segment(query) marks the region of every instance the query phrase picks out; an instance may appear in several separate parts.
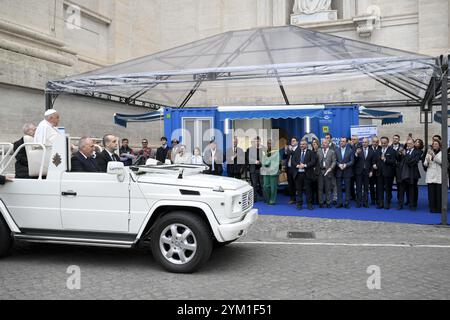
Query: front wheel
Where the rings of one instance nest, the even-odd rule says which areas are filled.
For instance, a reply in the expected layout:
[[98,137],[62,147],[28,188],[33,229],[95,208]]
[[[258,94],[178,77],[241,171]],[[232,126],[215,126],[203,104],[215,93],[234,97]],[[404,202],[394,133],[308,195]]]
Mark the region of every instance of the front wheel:
[[0,215],[0,258],[1,258],[9,254],[13,244],[13,240],[10,229],[9,228],[6,223]]
[[213,247],[211,233],[208,226],[202,218],[190,212],[173,212],[164,216],[156,222],[151,235],[151,247],[154,258],[168,271],[176,273],[192,273],[198,270],[210,258]]

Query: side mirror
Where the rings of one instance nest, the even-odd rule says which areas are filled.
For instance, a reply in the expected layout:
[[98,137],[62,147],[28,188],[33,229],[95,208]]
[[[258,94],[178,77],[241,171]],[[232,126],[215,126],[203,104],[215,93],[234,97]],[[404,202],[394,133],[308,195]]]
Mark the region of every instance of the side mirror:
[[107,172],[109,174],[118,176],[117,177],[119,182],[123,182],[125,179],[125,167],[123,163],[121,162],[110,162],[108,163]]

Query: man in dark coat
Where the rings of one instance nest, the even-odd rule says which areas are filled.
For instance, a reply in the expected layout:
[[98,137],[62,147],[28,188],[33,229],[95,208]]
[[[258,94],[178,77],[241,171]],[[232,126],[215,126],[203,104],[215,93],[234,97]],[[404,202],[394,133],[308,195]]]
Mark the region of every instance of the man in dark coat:
[[[350,207],[351,190],[350,185],[353,175],[354,155],[352,147],[348,145],[348,138],[342,138],[340,147],[336,148],[336,158],[337,162],[336,179],[337,188],[338,196],[338,201],[337,208],[341,208],[345,206],[348,210]],[[342,188],[342,183],[346,184],[345,185],[345,201],[344,203]]]
[[380,138],[381,146],[375,154],[375,158],[374,169],[377,170],[377,192],[378,204],[377,209],[390,209],[391,205],[392,197],[392,189],[394,178],[396,174],[396,153],[392,147],[389,147],[389,138],[385,137]]
[[108,163],[113,161],[120,162],[120,157],[114,152],[117,150],[118,146],[118,138],[112,135],[108,134],[103,137],[103,145],[105,149],[100,153],[96,155],[96,160],[101,172],[107,172]]
[[158,148],[156,154],[156,160],[164,164],[165,164],[166,160],[170,160],[171,158],[171,149],[168,145],[168,140],[166,137],[162,137],[161,140],[161,147]]
[[[375,163],[374,163],[372,172],[372,176],[369,179],[370,196],[372,205],[378,205],[378,192],[376,188],[377,187],[377,183],[378,169],[376,169],[376,167]],[[378,151],[381,147],[379,145],[379,138],[376,136],[372,138],[372,144],[370,148],[373,151],[374,155],[374,160],[375,162],[375,156]]]
[[308,210],[313,210],[312,184],[314,177],[314,168],[317,162],[315,154],[310,150],[308,150],[308,144],[306,140],[302,140],[300,143],[300,148],[297,148],[293,155],[292,162],[292,166],[297,169],[293,173],[296,183],[296,187],[299,197],[297,205],[298,209],[301,210],[303,205],[303,191],[306,190],[306,196],[307,206]]
[[79,151],[72,157],[71,162],[71,172],[91,172],[89,173],[102,172],[93,156],[95,148],[95,145],[93,139],[86,137],[80,138],[79,147]]
[[288,179],[288,186],[290,199],[289,204],[297,204],[296,197],[297,191],[296,187],[295,176],[297,171],[298,171],[296,167],[292,165],[292,160],[296,150],[299,148],[299,141],[297,137],[292,137],[290,146],[286,146],[283,158],[286,160],[287,173]]
[[[27,154],[26,152],[26,148],[22,148],[16,156],[15,171],[15,177],[19,179],[30,179],[29,175],[28,160]],[[29,123],[24,125],[23,130],[25,136],[20,139],[14,143],[14,152],[18,150],[25,142],[25,139],[33,143],[34,135],[37,127],[33,124]]]
[[370,148],[369,144],[369,140],[365,138],[361,147],[356,149],[355,156],[354,172],[355,176],[356,184],[357,208],[363,206],[367,208],[369,207],[368,199],[369,195],[369,178],[373,175],[373,171],[374,151]]
[[409,207],[411,211],[416,211],[417,207],[417,198],[418,198],[416,194],[418,181],[421,178],[418,166],[422,155],[421,151],[417,150],[414,146],[414,141],[411,139],[407,139],[407,149],[402,151],[400,155],[401,171],[399,184],[400,182],[402,186],[400,190],[399,202],[397,210],[401,210],[403,207],[405,191],[409,194]]

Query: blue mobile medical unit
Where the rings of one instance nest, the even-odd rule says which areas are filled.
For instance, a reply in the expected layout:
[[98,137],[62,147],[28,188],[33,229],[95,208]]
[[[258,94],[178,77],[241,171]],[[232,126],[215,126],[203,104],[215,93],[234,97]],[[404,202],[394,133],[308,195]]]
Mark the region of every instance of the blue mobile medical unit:
[[[280,129],[280,138],[290,139],[292,137],[302,138],[306,133],[312,133],[320,139],[324,138],[327,133],[331,133],[336,142],[340,137],[350,137],[351,127],[359,125],[359,106],[294,106],[252,107],[221,107],[176,109],[172,108],[164,108],[164,133],[170,140],[177,139],[183,144],[189,144],[195,147],[205,148],[211,138],[215,138],[219,148],[224,149],[226,140],[232,138],[227,136],[234,127],[234,122],[240,120],[270,120],[272,125],[270,129]],[[306,132],[308,124],[310,132]],[[192,136],[186,138],[187,134]]]

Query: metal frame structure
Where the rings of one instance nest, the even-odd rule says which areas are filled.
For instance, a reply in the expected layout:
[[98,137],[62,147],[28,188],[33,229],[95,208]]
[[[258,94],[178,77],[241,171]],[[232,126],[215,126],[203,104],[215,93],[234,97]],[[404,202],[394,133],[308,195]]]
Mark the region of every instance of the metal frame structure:
[[[52,108],[59,94],[69,94],[104,100],[152,110],[158,110],[163,107],[185,108],[205,82],[226,83],[230,81],[263,80],[272,80],[279,88],[285,104],[291,106],[291,101],[285,87],[284,82],[298,76],[344,76],[348,73],[361,74],[390,89],[404,98],[398,99],[322,102],[311,103],[321,105],[348,105],[361,104],[368,108],[397,108],[416,107],[423,111],[432,111],[434,106],[442,106],[443,115],[447,115],[449,94],[448,55],[435,58],[418,55],[410,52],[369,44],[361,41],[353,40],[298,27],[287,27],[247,29],[246,38],[224,56],[223,52],[238,31],[232,31],[204,39],[187,45],[191,55],[185,53],[187,46],[182,46],[159,53],[106,68],[112,74],[91,73],[49,82],[46,89],[46,109]],[[297,63],[277,63],[273,55],[277,53],[269,46],[265,30],[278,30],[289,28],[292,37],[298,36],[303,47],[296,48],[294,42],[286,50],[319,48],[334,60],[329,63],[321,63],[316,61]],[[166,106],[149,100],[147,95],[162,85],[193,84],[181,103]],[[168,66],[168,71],[154,71],[147,73],[131,73],[120,76],[114,75],[124,65],[133,67],[143,60]],[[266,65],[237,67],[233,64],[243,54],[249,52],[265,57]],[[114,94],[103,89],[111,82],[114,89],[124,85],[132,88],[135,83],[137,88],[129,95]],[[442,224],[447,224],[447,185],[443,183],[443,203]],[[443,116],[442,131],[443,145],[447,151],[448,145],[447,132],[448,118]],[[194,63],[204,51],[208,51],[208,63],[200,68]],[[432,74],[422,77],[408,72],[407,62],[414,66],[416,71],[426,73],[432,70]],[[373,50],[373,57],[369,53],[367,61],[358,61],[357,52],[367,50]],[[447,178],[447,153],[443,152],[443,178]],[[426,142],[429,135],[428,112],[426,112],[424,128]],[[183,64],[187,65],[193,63],[197,68],[185,69]],[[378,58],[377,53],[385,49],[387,54]],[[91,89],[79,90],[76,85],[84,85]],[[179,62],[173,63],[173,57],[181,58]],[[388,57],[391,51],[399,56]],[[397,69],[391,65],[403,67]],[[60,89],[67,85],[69,89]],[[254,44],[258,41],[259,48]],[[89,77],[93,74],[98,77]]]

